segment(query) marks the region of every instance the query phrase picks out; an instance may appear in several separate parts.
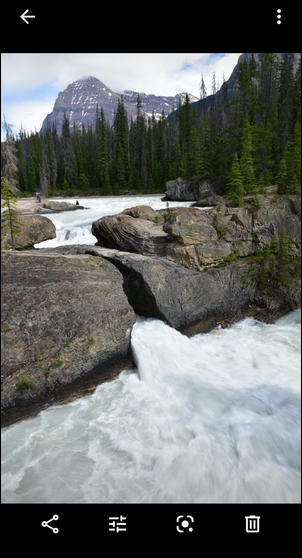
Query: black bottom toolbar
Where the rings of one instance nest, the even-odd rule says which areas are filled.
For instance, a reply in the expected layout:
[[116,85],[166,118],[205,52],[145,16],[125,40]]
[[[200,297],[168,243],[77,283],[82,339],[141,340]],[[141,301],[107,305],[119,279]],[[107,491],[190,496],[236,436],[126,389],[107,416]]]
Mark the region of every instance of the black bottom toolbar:
[[290,539],[292,546],[298,538],[301,508],[300,504],[56,504],[20,504],[5,504],[2,510],[2,516],[9,538],[12,525],[22,540],[39,540],[48,547],[59,548],[62,543],[68,542],[69,549],[77,548],[81,544],[96,538],[115,547],[132,548],[133,543],[142,545],[147,550],[159,541],[172,543],[189,548],[198,542],[211,543],[217,547],[240,541],[252,548],[258,548],[269,540],[270,544],[278,541],[278,545]]

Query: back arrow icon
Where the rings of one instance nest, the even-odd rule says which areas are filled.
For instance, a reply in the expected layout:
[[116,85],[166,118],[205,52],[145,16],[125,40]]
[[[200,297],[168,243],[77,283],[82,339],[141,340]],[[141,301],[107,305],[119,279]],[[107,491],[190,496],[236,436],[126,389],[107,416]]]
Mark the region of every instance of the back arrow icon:
[[23,20],[24,21],[28,24],[29,24],[29,21],[27,21],[27,18],[34,18],[37,16],[33,15],[26,15],[29,10],[28,8],[24,13],[20,16]]

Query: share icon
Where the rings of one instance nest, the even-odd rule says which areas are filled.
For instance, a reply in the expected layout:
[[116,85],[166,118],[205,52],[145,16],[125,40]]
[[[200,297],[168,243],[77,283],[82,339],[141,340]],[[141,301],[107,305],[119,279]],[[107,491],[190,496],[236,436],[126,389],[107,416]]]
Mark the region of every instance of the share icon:
[[55,534],[59,532],[59,529],[57,527],[53,527],[50,525],[48,524],[52,521],[55,520],[55,521],[59,519],[59,516],[57,515],[53,515],[53,516],[50,520],[46,521],[43,521],[42,524],[43,527],[49,527]]

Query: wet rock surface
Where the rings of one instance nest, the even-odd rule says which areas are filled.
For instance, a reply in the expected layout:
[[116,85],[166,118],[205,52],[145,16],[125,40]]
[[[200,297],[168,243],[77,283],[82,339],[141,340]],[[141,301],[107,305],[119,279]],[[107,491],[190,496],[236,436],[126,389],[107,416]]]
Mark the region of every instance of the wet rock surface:
[[2,426],[30,415],[54,403],[60,402],[71,396],[78,396],[102,382],[111,379],[123,369],[132,366],[130,339],[132,327],[135,322],[135,315],[123,291],[122,277],[114,265],[103,259],[80,255],[43,254],[34,250],[30,252],[2,252],[1,273],[2,298],[1,303],[2,418]]

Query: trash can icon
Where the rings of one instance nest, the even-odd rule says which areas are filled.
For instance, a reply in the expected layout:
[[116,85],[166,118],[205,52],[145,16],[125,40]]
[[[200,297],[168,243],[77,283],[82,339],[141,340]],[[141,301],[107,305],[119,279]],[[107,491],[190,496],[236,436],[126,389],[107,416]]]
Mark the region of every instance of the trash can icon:
[[251,533],[251,532],[255,533],[259,532],[260,528],[260,516],[252,515],[248,516],[245,516],[246,522],[246,532]]

